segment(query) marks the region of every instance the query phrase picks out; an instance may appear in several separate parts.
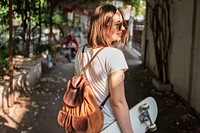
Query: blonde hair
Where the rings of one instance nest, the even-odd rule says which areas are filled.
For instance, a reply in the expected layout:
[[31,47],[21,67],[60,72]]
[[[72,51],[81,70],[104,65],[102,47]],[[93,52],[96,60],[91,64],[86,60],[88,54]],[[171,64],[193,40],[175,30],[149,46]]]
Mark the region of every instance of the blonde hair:
[[112,19],[116,12],[119,11],[122,16],[123,21],[123,25],[125,28],[125,30],[123,30],[123,34],[121,38],[121,42],[125,44],[127,43],[128,33],[128,28],[125,18],[124,20],[124,15],[120,8],[116,8],[115,6],[111,5],[101,5],[96,8],[91,18],[90,22],[90,26],[88,36],[88,44],[92,47],[107,46],[111,46],[112,44],[108,41],[107,34],[111,28],[112,23],[113,23]]

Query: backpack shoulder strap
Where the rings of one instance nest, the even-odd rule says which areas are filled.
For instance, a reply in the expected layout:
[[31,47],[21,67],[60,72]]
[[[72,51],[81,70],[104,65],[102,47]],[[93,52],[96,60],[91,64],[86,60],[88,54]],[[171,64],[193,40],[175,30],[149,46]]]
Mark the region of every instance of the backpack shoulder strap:
[[110,92],[108,95],[100,105],[101,106],[99,106],[101,110],[110,96]]
[[100,48],[91,59],[84,67],[84,50],[86,46],[87,45],[84,45],[82,51],[82,71],[85,71],[89,66],[96,56],[97,56],[100,51],[104,49],[104,47]]
[[[87,44],[86,43],[83,47],[82,52],[82,71],[85,71],[94,59],[98,54],[100,51],[104,49],[104,47],[100,48],[91,59],[84,67],[84,50]],[[107,100],[110,96],[110,92],[108,95],[100,105],[100,107],[99,105],[100,109],[102,109]]]

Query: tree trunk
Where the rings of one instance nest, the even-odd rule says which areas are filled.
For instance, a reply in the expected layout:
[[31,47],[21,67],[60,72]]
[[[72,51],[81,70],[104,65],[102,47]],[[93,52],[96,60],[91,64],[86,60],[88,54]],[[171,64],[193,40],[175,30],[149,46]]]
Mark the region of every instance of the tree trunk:
[[42,28],[41,22],[42,24],[41,11],[41,0],[39,0],[39,17],[38,15],[39,19],[38,17],[39,21],[39,33],[38,44],[37,44],[38,46],[41,42],[41,38]]
[[[27,28],[25,30],[25,48],[24,55],[25,57],[29,57],[29,54],[30,50],[29,52],[30,44],[30,28],[29,27],[30,23],[29,23],[27,25],[27,20],[30,22],[30,11],[29,4],[30,4],[28,0],[26,0],[25,3],[25,20],[24,20],[26,24],[26,27],[23,28]],[[28,26],[28,31],[27,29]]]
[[12,2],[13,4],[12,0],[9,0],[9,74],[10,78],[9,83],[9,89],[10,87],[9,92],[9,107],[12,107],[14,102],[14,96],[13,92],[14,94],[13,87],[13,34],[12,27],[13,29],[12,20],[12,11],[13,13],[12,8]]
[[52,31],[53,20],[52,20],[54,8],[53,7],[53,0],[51,0],[50,3],[50,8],[49,12],[50,10],[49,19],[49,25],[50,31],[49,36],[48,40],[49,38],[48,42],[50,45],[51,41],[53,32]]

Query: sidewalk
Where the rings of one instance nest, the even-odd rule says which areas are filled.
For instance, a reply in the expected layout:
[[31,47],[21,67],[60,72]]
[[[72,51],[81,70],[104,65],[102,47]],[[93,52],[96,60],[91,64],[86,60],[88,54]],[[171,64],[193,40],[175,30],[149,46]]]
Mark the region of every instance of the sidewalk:
[[[63,129],[58,125],[57,120],[57,115],[58,111],[61,107],[62,103],[62,97],[65,91],[66,83],[72,76],[74,68],[74,63],[63,63],[59,62],[45,73],[41,78],[35,89],[35,92],[29,95],[21,97],[15,105],[9,112],[2,117],[0,115],[0,132],[3,133],[64,133]],[[196,118],[193,114],[189,113],[181,100],[175,96],[172,92],[158,92],[152,84],[151,82],[153,77],[154,77],[148,70],[144,68],[140,59],[136,57],[137,54],[132,53],[131,49],[124,49],[123,51],[129,66],[129,68],[126,72],[125,84],[127,101],[130,108],[146,97],[151,96],[155,98],[157,102],[159,111],[158,117],[156,123],[158,128],[156,133],[200,133],[200,120]]]

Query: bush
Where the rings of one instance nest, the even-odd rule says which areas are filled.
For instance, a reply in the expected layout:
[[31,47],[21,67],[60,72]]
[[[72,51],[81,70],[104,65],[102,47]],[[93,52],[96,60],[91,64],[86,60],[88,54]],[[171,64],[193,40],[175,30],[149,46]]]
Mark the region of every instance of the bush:
[[8,69],[8,65],[9,67],[8,62],[8,61],[5,60],[9,55],[7,50],[3,48],[1,48],[0,51],[0,70],[7,69]]
[[47,50],[51,53],[54,53],[55,51],[55,50],[52,45],[53,44],[47,44],[43,45],[37,45],[36,50],[36,54],[39,54]]

